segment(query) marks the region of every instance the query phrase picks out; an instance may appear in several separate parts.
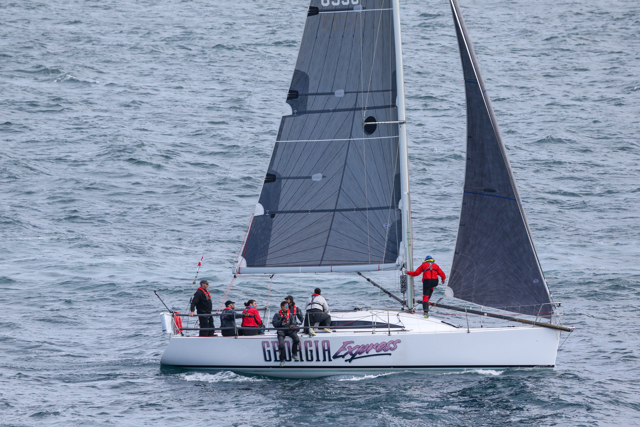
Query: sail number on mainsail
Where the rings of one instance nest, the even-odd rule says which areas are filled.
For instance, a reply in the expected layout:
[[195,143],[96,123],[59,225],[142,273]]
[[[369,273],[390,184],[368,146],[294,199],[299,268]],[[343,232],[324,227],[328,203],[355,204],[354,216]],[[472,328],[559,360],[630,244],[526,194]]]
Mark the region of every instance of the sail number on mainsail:
[[344,5],[346,6],[350,4],[354,5],[358,5],[359,4],[359,0],[321,0],[321,2],[322,6],[326,6],[333,5],[333,6]]

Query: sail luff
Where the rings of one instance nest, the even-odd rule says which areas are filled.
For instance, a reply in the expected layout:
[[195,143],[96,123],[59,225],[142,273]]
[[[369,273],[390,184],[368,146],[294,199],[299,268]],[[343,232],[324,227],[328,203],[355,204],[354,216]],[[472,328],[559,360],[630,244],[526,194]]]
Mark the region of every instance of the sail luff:
[[[467,168],[460,224],[450,279],[450,287],[458,298],[488,306],[524,313],[551,316],[555,309],[540,264],[496,119],[487,91],[457,0],[450,0],[459,44],[467,95]],[[493,226],[496,220],[492,215],[497,217],[501,223],[494,235],[483,229]],[[495,237],[496,242],[487,242]],[[502,257],[500,251],[506,252]],[[486,253],[493,251],[497,254]],[[501,281],[506,283],[492,283]]]
[[[410,195],[408,163],[408,139],[406,125],[406,112],[404,82],[400,17],[399,0],[393,0],[393,10],[396,71],[397,97],[396,101],[398,110],[399,132],[400,137],[399,146],[401,186],[402,216],[403,240],[405,253],[405,267],[409,270],[413,270],[413,248]],[[413,309],[414,299],[414,280],[412,276],[408,276],[407,285],[407,302],[409,310]]]

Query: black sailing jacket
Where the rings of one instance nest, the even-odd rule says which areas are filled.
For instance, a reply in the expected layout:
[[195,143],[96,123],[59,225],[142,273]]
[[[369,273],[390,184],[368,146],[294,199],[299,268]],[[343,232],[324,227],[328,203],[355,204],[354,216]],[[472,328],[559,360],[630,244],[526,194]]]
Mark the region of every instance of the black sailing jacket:
[[212,301],[210,295],[205,294],[201,288],[199,288],[195,293],[191,303],[191,311],[194,311],[194,307],[197,308],[198,314],[207,314],[212,312]]
[[[296,313],[294,317],[293,311],[289,311],[289,318],[287,322],[286,315],[286,311],[282,317],[281,311],[276,312],[273,318],[272,323],[274,327],[278,328],[294,326],[298,324],[297,320],[302,323],[304,319],[300,309],[296,307]],[[299,330],[299,328],[295,328],[295,330]]]
[[243,317],[242,313],[234,313],[233,309],[229,308],[225,308],[221,313],[220,317],[221,321],[221,328],[227,328],[225,327],[234,328],[236,324],[235,318],[241,318]]

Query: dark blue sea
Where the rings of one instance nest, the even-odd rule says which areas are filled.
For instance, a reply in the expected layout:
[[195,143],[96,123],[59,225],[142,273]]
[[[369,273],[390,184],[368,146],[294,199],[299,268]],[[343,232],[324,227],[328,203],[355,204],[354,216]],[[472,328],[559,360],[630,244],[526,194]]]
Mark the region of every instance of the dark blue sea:
[[[162,334],[159,313],[164,309],[152,291],[157,290],[172,308],[186,311],[198,262],[204,256],[198,278],[208,278],[216,305],[222,300],[267,168],[297,54],[307,11],[304,0],[152,0],[1,0],[0,9],[0,424],[8,426],[57,425],[233,425],[494,426],[517,425],[640,425],[640,4],[635,0],[459,0],[498,118],[540,260],[555,300],[561,302],[562,324],[577,328],[559,350],[555,370],[507,370],[333,377],[316,380],[287,380],[245,376],[227,372],[198,372],[161,369],[159,361],[169,337]],[[416,259],[430,253],[448,274],[458,226],[465,157],[465,104],[461,67],[450,8],[446,0],[402,0],[402,16],[413,217]],[[270,299],[272,308],[289,292],[301,301],[319,284],[332,309],[368,306],[397,308],[392,301],[355,275],[274,276]],[[239,278],[228,296],[238,302],[253,298],[264,306],[270,291],[268,278]],[[397,292],[396,275],[373,275],[382,284]],[[435,309],[443,319],[452,314]]]

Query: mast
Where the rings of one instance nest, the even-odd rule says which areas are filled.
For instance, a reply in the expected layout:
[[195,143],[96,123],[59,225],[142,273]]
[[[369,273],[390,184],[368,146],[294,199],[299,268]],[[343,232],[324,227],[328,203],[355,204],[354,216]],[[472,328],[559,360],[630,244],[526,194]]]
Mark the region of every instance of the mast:
[[[401,36],[399,5],[399,0],[392,0],[393,7],[394,35],[396,59],[397,99],[396,101],[397,107],[399,127],[399,151],[401,186],[402,233],[402,241],[404,246],[405,264],[407,270],[413,270],[412,236],[410,195],[408,165],[408,142],[406,126],[406,117],[405,98]],[[407,276],[407,302],[409,310],[413,310],[414,300],[414,281],[412,276]]]

